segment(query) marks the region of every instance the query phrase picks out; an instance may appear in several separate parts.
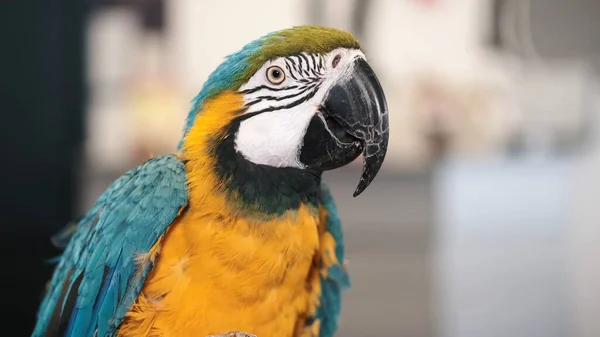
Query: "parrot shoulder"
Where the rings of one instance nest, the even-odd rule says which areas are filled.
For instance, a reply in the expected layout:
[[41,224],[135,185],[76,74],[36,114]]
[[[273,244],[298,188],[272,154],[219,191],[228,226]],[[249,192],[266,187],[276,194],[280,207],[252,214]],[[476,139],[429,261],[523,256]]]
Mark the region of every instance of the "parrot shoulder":
[[113,335],[138,295],[156,260],[152,257],[158,250],[165,231],[187,205],[186,173],[184,163],[175,155],[166,155],[153,158],[126,173],[114,182],[98,199],[93,207],[63,236],[68,242],[52,278],[50,285],[38,313],[38,320],[32,336],[97,336]]

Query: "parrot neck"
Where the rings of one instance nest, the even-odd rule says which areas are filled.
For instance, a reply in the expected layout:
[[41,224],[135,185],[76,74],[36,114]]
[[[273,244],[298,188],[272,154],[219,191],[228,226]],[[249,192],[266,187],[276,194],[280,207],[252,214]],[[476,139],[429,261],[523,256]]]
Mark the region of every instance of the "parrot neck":
[[289,211],[298,210],[302,204],[310,206],[316,213],[321,191],[321,172],[313,170],[301,169],[289,167],[274,167],[252,163],[235,150],[234,135],[240,123],[236,118],[243,104],[241,95],[234,93],[223,93],[203,106],[202,114],[197,117],[193,127],[189,131],[183,142],[183,158],[186,162],[190,200],[190,207],[207,207],[213,209],[219,209],[238,215],[269,219],[280,216]]
[[[220,180],[225,182],[227,193],[236,195],[240,202],[254,212],[257,211],[264,212],[268,215],[280,215],[289,210],[297,210],[303,203],[316,207],[320,198],[321,171],[302,169],[290,167],[275,167],[253,163],[235,150],[234,137],[230,136],[220,141],[215,147],[216,162],[215,171]],[[229,134],[234,134],[240,122],[233,122],[229,127]]]

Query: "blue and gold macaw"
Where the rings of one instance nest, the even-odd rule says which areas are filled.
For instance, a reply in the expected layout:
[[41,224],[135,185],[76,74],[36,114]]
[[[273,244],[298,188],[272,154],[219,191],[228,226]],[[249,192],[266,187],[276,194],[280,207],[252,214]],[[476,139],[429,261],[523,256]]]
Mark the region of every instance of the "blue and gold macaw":
[[211,74],[193,103],[177,153],[153,158],[117,179],[78,222],[75,230],[64,231],[61,239],[69,241],[57,266],[39,311],[33,336],[192,336],[196,337],[236,330],[246,331],[261,337],[311,336],[330,337],[336,332],[340,305],[340,293],[349,283],[344,264],[344,248],[340,219],[331,195],[321,181],[322,172],[344,166],[363,154],[363,174],[354,195],[358,195],[371,183],[384,161],[388,139],[388,114],[385,96],[356,39],[349,33],[326,27],[302,26],[271,33],[252,42],[230,56]]

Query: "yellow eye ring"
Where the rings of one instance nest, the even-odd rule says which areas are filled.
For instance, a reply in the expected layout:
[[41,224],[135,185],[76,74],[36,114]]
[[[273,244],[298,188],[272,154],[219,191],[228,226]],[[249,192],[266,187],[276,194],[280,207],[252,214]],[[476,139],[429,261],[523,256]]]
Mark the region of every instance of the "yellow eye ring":
[[267,78],[270,83],[275,84],[277,85],[282,83],[285,79],[285,73],[280,67],[276,66],[272,66],[267,69],[266,74]]

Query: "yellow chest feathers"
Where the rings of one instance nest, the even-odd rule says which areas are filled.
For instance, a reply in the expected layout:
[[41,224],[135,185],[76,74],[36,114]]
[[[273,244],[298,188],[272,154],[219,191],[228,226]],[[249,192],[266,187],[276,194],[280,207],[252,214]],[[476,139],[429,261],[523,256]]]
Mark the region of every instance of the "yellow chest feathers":
[[275,336],[279,337],[294,336],[295,324],[304,324],[300,319],[315,308],[310,308],[315,296],[309,285],[317,283],[318,274],[311,269],[319,244],[318,215],[304,205],[296,212],[291,212],[278,219],[260,223],[250,223],[240,218],[228,221],[222,218],[195,213],[191,209],[174,223],[163,240],[157,262],[134,306],[121,327],[119,336],[203,336],[235,330],[242,330],[264,337]]

